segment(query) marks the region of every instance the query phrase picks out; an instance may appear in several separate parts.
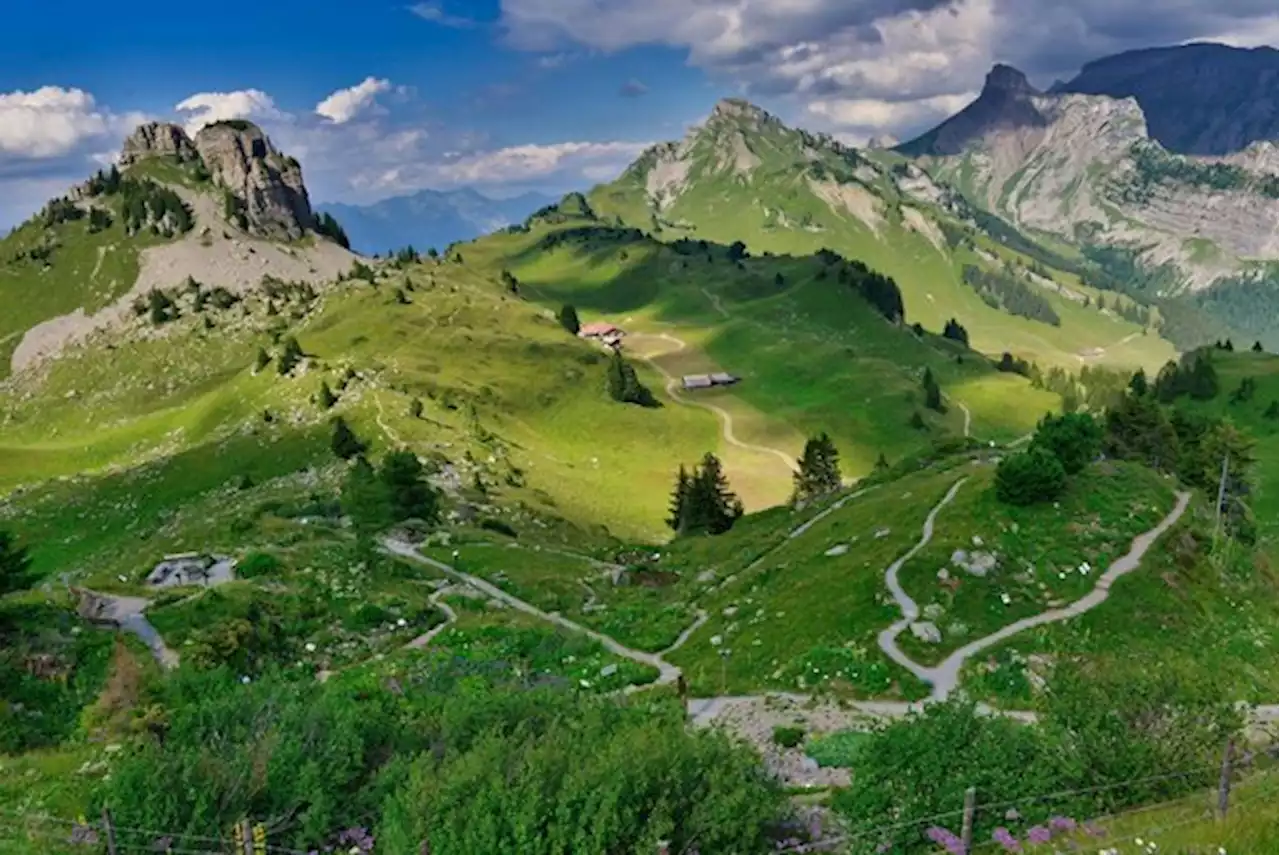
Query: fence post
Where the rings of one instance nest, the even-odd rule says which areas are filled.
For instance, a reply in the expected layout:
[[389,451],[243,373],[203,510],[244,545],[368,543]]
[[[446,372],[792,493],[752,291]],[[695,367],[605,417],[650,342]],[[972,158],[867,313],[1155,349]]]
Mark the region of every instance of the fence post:
[[251,820],[245,818],[241,824],[241,835],[242,839],[243,855],[254,855],[254,843]]
[[1228,740],[1224,754],[1222,764],[1218,789],[1218,814],[1220,818],[1225,818],[1229,808],[1229,797],[1234,759],[1234,738]]
[[973,786],[965,790],[961,835],[961,839],[963,850],[966,854],[971,852],[972,846],[974,816],[976,808],[976,790]]
[[118,855],[118,852],[115,838],[113,821],[109,809],[104,807],[102,811],[102,826],[108,855]]

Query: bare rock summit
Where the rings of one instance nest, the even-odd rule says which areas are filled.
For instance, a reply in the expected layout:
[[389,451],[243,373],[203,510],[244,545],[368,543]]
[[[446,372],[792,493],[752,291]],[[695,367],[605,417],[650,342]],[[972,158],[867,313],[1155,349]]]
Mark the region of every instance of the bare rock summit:
[[228,190],[240,204],[241,226],[251,233],[262,237],[297,239],[315,222],[298,161],[279,152],[260,128],[246,121],[222,121],[205,126],[195,136],[194,145],[214,181]]
[[174,157],[181,161],[189,161],[197,158],[198,154],[191,140],[181,126],[172,123],[160,122],[150,122],[139,126],[125,141],[120,158],[120,165],[127,166],[149,157],[158,156],[167,156]]

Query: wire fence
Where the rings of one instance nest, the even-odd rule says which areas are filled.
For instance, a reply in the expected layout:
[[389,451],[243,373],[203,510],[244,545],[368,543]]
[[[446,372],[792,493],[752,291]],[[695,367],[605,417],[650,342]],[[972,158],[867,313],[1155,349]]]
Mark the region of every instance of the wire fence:
[[[1090,836],[1090,846],[1106,852],[1111,844],[1136,835],[1147,839],[1224,813],[1229,803],[1236,811],[1274,797],[1274,790],[1265,789],[1228,801],[1229,787],[1245,768],[1254,773],[1265,766],[1256,762],[1259,754],[1267,759],[1266,768],[1271,768],[1278,747],[1274,744],[1236,758],[1230,746],[1222,764],[1209,764],[1183,771],[1128,779],[1087,787],[1060,790],[1000,801],[966,800],[965,806],[933,814],[891,821],[823,836],[819,830],[808,839],[782,844],[773,851],[779,855],[800,855],[848,850],[892,852],[902,843],[922,841],[929,830],[954,826],[972,828],[974,815],[1000,812],[1003,818],[1016,821],[1027,806],[1042,806],[1105,792],[1146,787],[1220,772],[1216,806],[1190,804],[1188,815],[1137,829],[1128,825],[1133,818],[1166,810],[1173,811],[1190,798],[1184,793],[1180,800],[1155,802],[1090,820],[1071,827]],[[171,830],[158,830],[116,824],[107,810],[98,819],[74,818],[0,807],[0,841],[39,843],[38,852],[82,852],[88,855],[146,852],[155,855],[316,855],[320,852],[375,853],[373,838],[359,828],[341,833],[336,846],[306,850],[270,843],[268,824],[241,821],[219,836]],[[964,853],[995,851],[993,843],[965,841]],[[657,855],[697,855],[695,843],[678,853],[659,847]],[[1119,824],[1126,825],[1126,832],[1110,835],[1104,829]],[[1196,790],[1201,795],[1213,794],[1213,788]],[[947,846],[939,843],[939,849],[950,851]]]

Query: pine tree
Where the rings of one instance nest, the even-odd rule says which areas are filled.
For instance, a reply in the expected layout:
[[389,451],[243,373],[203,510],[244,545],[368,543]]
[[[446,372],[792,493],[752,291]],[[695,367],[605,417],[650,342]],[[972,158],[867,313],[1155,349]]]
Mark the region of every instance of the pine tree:
[[405,449],[387,453],[383,460],[378,475],[387,490],[390,504],[391,521],[396,522],[408,519],[418,519],[433,523],[438,518],[438,495],[427,481],[425,469],[414,453]]
[[687,522],[688,500],[691,487],[691,477],[683,464],[681,464],[678,471],[676,483],[672,493],[669,509],[669,514],[666,520],[666,525],[678,534],[684,533],[685,527]]
[[326,381],[322,380],[318,395],[318,402],[322,409],[327,410],[331,408],[336,404],[338,400],[337,396],[333,393]]
[[909,421],[909,426],[916,430],[923,430],[927,429],[927,425],[920,412],[918,411],[914,411]]
[[577,335],[580,330],[580,321],[575,307],[570,304],[565,304],[561,308],[558,314],[558,320],[562,327],[571,334]]
[[283,349],[278,360],[278,371],[280,375],[288,375],[302,359],[304,354],[298,342],[295,337],[290,336],[284,340]]
[[633,403],[648,407],[656,405],[656,401],[649,390],[641,384],[633,366],[626,362],[619,351],[614,351],[609,363],[606,376],[609,395],[613,400],[626,403]]
[[1148,384],[1144,369],[1139,368],[1133,375],[1130,381],[1128,388],[1134,395],[1142,396],[1148,393]]
[[807,440],[794,477],[795,487],[795,500],[806,501],[837,490],[841,484],[838,462],[838,453],[831,438],[825,432]]
[[1256,340],[1251,349],[1254,352],[1261,353],[1264,349],[1260,341]]
[[336,456],[342,459],[349,459],[363,455],[367,448],[367,444],[360,440],[341,416],[333,419],[333,431],[331,439],[331,449]]
[[719,460],[714,454],[708,452],[690,476],[682,471],[672,498],[672,519],[677,522],[673,529],[682,534],[719,534],[729,530],[744,511],[741,501],[729,488]]
[[946,411],[942,401],[941,391],[930,368],[926,368],[922,381],[922,385],[925,393],[925,405],[929,408],[941,413]]

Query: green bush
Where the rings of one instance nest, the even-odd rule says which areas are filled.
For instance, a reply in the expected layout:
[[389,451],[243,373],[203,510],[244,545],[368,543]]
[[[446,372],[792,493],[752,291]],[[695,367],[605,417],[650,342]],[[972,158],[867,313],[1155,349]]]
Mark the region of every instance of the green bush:
[[515,528],[505,521],[500,519],[489,517],[483,517],[478,523],[480,528],[508,536],[512,538],[517,538],[518,534]]
[[798,746],[803,742],[806,732],[804,728],[796,726],[778,726],[773,729],[772,736],[773,743],[784,748],[794,748]]
[[806,747],[806,754],[814,760],[822,767],[833,767],[852,768],[857,765],[859,752],[871,736],[867,731],[855,730],[841,730],[824,735],[811,740]]
[[1016,505],[1028,505],[1055,500],[1066,488],[1066,472],[1062,464],[1054,454],[1041,447],[1033,447],[1027,451],[1014,454],[1002,459],[997,468],[996,477],[996,493],[1001,502]]
[[379,605],[372,603],[363,603],[351,612],[343,622],[343,627],[354,632],[362,633],[374,630],[391,620],[389,613]]
[[1102,448],[1103,434],[1102,426],[1088,413],[1070,413],[1060,416],[1046,416],[1039,425],[1031,443],[1031,448],[1043,448],[1055,456],[1069,475],[1078,473],[1097,457]]
[[282,568],[281,562],[272,554],[260,552],[252,552],[237,564],[235,573],[238,577],[247,579],[273,575],[279,572]]

